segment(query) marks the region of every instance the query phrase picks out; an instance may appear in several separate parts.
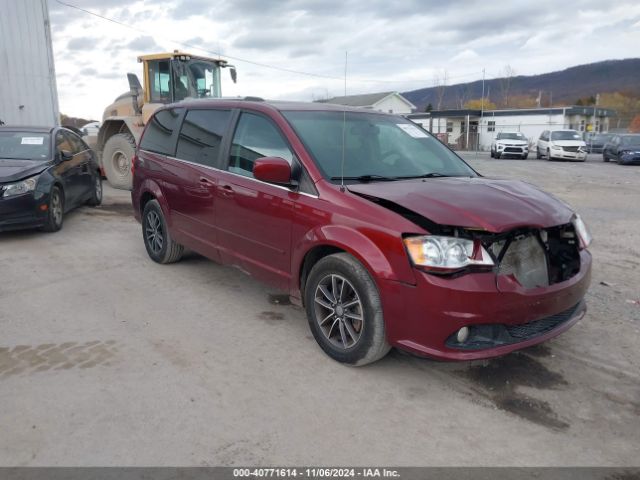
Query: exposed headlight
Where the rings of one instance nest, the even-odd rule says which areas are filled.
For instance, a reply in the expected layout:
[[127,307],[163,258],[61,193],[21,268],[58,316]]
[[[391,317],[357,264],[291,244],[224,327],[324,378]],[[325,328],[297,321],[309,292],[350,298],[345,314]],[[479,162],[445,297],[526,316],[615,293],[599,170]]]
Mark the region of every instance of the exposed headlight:
[[462,269],[470,265],[493,266],[494,262],[491,257],[478,241],[468,239],[453,237],[425,235],[404,238],[404,242],[408,253],[414,265],[437,271],[452,271]]
[[562,147],[557,145],[553,143],[551,143],[550,146],[551,149],[562,150],[564,149]]
[[31,192],[35,190],[37,184],[38,176],[34,176],[16,183],[9,184],[4,186],[3,197],[8,197],[20,195]]
[[589,231],[586,225],[579,215],[576,214],[572,221],[573,225],[580,240],[580,244],[581,248],[587,248],[591,244],[592,240],[592,236]]

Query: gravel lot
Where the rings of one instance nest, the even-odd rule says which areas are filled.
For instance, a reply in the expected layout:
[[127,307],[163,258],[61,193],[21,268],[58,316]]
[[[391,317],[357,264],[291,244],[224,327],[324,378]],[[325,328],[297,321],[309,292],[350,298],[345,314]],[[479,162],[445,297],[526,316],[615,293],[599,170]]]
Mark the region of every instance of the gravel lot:
[[172,266],[160,266],[147,259],[139,226],[131,216],[128,193],[106,189],[105,205],[98,209],[84,208],[68,216],[63,231],[53,234],[30,232],[0,234],[0,465],[319,465],[637,465],[640,425],[640,168],[605,164],[596,155],[584,164],[525,160],[492,160],[486,155],[467,154],[470,163],[485,175],[524,179],[538,185],[571,204],[582,214],[595,236],[593,284],[588,295],[589,313],[576,327],[544,345],[488,362],[442,363],[393,352],[375,365],[358,369],[341,366],[324,355],[312,339],[302,309],[280,303],[276,293],[238,272],[193,255]]

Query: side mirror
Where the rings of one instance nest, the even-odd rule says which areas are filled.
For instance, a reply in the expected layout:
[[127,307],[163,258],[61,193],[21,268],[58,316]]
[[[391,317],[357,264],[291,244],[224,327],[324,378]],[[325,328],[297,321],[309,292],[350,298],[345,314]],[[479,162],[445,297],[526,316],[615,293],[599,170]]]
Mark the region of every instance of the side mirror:
[[72,159],[73,158],[73,154],[70,151],[66,150],[61,150],[59,153],[59,157],[61,161],[67,161]]
[[254,178],[264,182],[287,186],[292,186],[292,172],[291,165],[285,160],[279,157],[264,157],[258,159],[254,162],[253,171]]

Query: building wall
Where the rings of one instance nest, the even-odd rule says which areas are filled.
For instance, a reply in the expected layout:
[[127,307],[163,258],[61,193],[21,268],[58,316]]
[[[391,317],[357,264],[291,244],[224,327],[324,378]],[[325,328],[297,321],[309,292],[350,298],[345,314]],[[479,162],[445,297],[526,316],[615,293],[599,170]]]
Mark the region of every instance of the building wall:
[[0,0],[0,120],[9,125],[53,126],[59,123],[59,110],[49,21],[47,0]]
[[379,102],[373,105],[373,109],[379,111],[387,113],[400,114],[406,114],[411,113],[411,107],[402,100],[396,95],[392,95],[385,98]]

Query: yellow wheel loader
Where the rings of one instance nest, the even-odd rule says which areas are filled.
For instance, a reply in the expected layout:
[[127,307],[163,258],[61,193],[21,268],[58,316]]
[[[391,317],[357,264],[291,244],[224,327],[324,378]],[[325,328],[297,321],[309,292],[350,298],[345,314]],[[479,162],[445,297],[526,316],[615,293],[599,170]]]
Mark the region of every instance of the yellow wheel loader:
[[197,56],[177,51],[137,57],[143,65],[143,88],[137,76],[131,73],[127,74],[130,90],[116,98],[114,102],[105,109],[95,148],[101,160],[101,166],[109,182],[114,188],[131,189],[132,183],[131,161],[145,124],[156,109],[165,104],[179,101],[188,98],[216,98],[221,96],[221,68],[229,68],[232,80],[236,81],[236,68],[223,60]]

